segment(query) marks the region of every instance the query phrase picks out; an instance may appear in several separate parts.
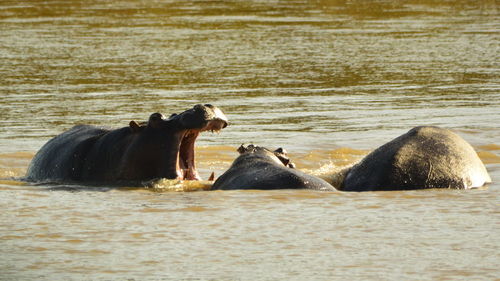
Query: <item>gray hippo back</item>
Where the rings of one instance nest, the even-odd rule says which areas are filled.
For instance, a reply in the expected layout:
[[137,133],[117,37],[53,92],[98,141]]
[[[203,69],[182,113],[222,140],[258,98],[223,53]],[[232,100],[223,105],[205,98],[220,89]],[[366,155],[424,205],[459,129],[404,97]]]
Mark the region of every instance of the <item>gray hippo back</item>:
[[466,189],[480,187],[491,181],[485,167],[470,144],[456,134],[449,130],[436,127],[427,126],[423,127],[415,127],[408,132],[389,142],[375,150],[349,170],[340,190],[347,191],[405,190],[410,189],[443,188]]
[[251,145],[246,148],[242,146],[238,149],[240,155],[233,163],[230,168],[215,181],[212,189],[230,190],[239,189],[258,189],[262,190],[283,189],[310,189],[328,191],[334,191],[335,189],[332,185],[321,179],[295,169],[293,164],[289,160],[285,151],[281,148],[273,152],[265,148]]

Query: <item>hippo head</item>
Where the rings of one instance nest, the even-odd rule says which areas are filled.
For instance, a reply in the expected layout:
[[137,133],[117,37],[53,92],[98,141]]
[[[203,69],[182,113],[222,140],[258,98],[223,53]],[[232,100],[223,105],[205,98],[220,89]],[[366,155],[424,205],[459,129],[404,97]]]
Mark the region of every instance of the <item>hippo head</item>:
[[[195,142],[200,133],[204,131],[218,132],[228,125],[228,119],[221,110],[214,106],[209,104],[199,104],[179,114],[173,114],[168,118],[159,113],[155,113],[150,116],[148,121],[139,124],[134,121],[130,122],[130,128],[137,136],[129,151],[128,159],[127,163],[144,163],[137,165],[131,165],[139,169],[148,169],[152,171],[146,176],[149,178],[163,178],[187,180],[200,180],[195,163],[195,152],[194,150]],[[135,173],[129,169],[128,174],[134,175]]]
[[294,168],[296,167],[294,163],[292,163],[287,154],[286,150],[282,148],[279,148],[273,151],[268,150],[268,149],[263,147],[255,146],[251,144],[246,147],[242,144],[237,150],[240,154],[241,155],[245,154],[258,153],[265,155],[276,162],[290,168]]

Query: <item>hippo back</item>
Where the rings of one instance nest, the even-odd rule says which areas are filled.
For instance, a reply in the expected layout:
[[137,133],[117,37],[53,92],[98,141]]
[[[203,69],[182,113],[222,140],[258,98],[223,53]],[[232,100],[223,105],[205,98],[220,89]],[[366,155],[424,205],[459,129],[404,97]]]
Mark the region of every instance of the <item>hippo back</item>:
[[77,125],[71,129],[55,137],[49,141],[40,149],[31,162],[27,172],[26,178],[31,181],[60,180],[75,180],[79,178],[84,161],[83,159],[99,137],[110,131],[105,129],[86,125]]
[[491,181],[486,169],[474,150],[466,141],[456,134],[449,130],[436,127],[416,127],[403,135],[378,148],[350,169],[344,181],[341,189],[345,191],[392,190],[435,188],[448,188],[465,189],[479,187]]

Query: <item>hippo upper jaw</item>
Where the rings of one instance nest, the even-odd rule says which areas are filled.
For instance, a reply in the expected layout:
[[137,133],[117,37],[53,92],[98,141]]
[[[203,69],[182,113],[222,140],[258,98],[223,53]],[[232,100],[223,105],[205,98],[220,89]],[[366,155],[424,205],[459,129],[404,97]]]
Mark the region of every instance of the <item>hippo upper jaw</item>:
[[188,128],[182,131],[179,135],[180,138],[176,162],[176,169],[177,179],[184,180],[202,180],[196,169],[195,158],[195,142],[200,133],[206,131],[219,132],[228,125],[228,119],[221,110],[214,106],[210,105],[197,105],[189,112],[185,112],[188,116],[181,116],[181,124]]

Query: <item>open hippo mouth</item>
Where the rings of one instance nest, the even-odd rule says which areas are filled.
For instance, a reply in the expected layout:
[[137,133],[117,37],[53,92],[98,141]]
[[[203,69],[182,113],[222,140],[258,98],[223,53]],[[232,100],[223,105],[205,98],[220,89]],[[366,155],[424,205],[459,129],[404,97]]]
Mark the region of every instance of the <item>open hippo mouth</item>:
[[203,116],[201,120],[192,120],[196,118],[184,118],[190,120],[184,120],[184,121],[197,123],[200,122],[202,126],[195,126],[195,128],[191,128],[186,130],[181,133],[180,138],[179,147],[177,155],[176,166],[177,178],[181,180],[202,180],[196,169],[195,158],[195,142],[200,133],[206,131],[219,132],[228,125],[228,120],[222,111],[211,105],[206,104],[205,106],[200,105],[193,108],[194,111],[200,109]]

